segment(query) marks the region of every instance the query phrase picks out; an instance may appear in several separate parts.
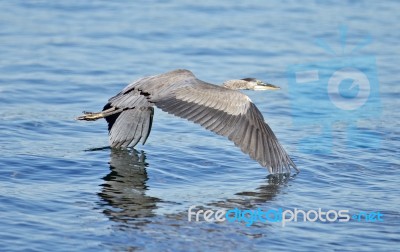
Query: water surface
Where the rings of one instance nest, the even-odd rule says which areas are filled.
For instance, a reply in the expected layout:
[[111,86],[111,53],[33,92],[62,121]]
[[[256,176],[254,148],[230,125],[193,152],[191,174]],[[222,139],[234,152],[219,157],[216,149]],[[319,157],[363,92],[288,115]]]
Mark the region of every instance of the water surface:
[[[326,250],[380,250],[391,251],[399,249],[399,128],[399,92],[397,67],[399,63],[398,3],[394,1],[380,2],[344,1],[339,4],[333,2],[255,1],[236,2],[228,1],[157,1],[141,3],[94,1],[11,1],[1,3],[0,30],[0,152],[0,240],[5,251],[81,250],[181,250],[279,250],[310,251],[320,247]],[[152,132],[145,146],[138,145],[136,150],[117,151],[107,148],[107,131],[105,121],[87,123],[73,120],[83,110],[100,110],[107,100],[130,82],[143,76],[165,72],[177,68],[191,69],[199,78],[212,83],[221,83],[226,79],[254,77],[279,85],[282,89],[276,92],[247,92],[301,170],[300,174],[284,179],[275,179],[267,176],[267,171],[241,152],[230,142],[193,124],[157,110]],[[315,105],[323,101],[317,91],[304,98],[291,95],[289,69],[291,65],[332,60],[332,56],[314,42],[322,38],[340,55],[359,45],[369,35],[371,42],[350,57],[375,56],[381,108],[374,117],[364,118],[358,130],[349,137],[346,122],[334,123],[329,134],[321,134],[318,124],[325,122],[326,115]],[[284,228],[278,223],[255,223],[249,227],[243,222],[228,223],[187,222],[187,211],[192,204],[201,209],[327,209],[357,211],[381,211],[384,221],[338,223],[308,222],[288,223]],[[347,27],[346,47],[342,52],[341,27]],[[318,125],[299,127],[296,118]],[[300,99],[304,107],[293,107],[293,99]],[[322,116],[315,118],[309,112],[313,109]],[[329,151],[315,153],[313,148]]]

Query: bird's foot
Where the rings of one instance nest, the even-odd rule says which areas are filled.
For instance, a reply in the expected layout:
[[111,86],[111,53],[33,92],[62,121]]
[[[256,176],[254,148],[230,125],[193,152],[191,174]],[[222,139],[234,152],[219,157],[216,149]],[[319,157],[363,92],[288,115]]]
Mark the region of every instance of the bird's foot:
[[84,115],[77,117],[76,120],[81,120],[92,121],[107,117],[121,112],[125,109],[121,108],[111,107],[111,108],[104,110],[100,112],[91,112],[83,111],[83,113]]
[[97,120],[104,117],[103,113],[102,112],[96,113],[83,111],[84,115],[80,116],[75,119],[80,120],[92,121]]

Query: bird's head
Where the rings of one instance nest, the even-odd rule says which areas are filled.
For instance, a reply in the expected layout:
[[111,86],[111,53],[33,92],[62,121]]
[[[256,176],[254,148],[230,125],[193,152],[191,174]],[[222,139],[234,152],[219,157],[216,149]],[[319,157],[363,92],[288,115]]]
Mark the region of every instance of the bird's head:
[[223,87],[230,89],[237,90],[276,90],[281,88],[279,87],[269,83],[265,83],[255,78],[243,78],[245,79],[235,80],[229,80],[225,82],[224,81]]

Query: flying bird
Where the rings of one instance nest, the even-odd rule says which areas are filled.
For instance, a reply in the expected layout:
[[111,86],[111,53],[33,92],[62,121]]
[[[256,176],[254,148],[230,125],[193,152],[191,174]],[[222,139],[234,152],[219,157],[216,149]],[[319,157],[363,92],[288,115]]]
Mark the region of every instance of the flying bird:
[[264,90],[279,89],[279,87],[261,81],[254,78],[248,78],[237,80],[231,80],[224,82],[222,86],[214,85],[200,80],[189,70],[180,69],[157,75],[145,77],[137,80],[127,86],[119,93],[110,99],[101,112],[85,112],[76,119],[90,121],[105,118],[108,124],[110,147],[118,148],[134,147],[141,139],[145,143],[151,130],[155,106],[166,112],[201,125],[208,130],[228,138],[245,153],[268,169],[271,174],[280,173],[290,173],[292,168],[299,172],[294,163],[279,142],[272,130],[264,120],[263,116],[247,95],[236,90]]

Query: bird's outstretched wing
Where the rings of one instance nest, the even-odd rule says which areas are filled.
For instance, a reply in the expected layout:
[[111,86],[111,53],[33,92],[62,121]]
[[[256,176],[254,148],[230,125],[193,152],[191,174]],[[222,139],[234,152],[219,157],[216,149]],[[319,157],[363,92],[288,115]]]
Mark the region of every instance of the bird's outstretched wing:
[[141,140],[144,145],[148,137],[151,130],[152,123],[154,111],[154,107],[139,107],[141,108],[127,109],[118,114],[105,118],[109,124],[109,137],[110,145],[117,148],[121,147],[134,146]]
[[103,111],[111,110],[120,111],[120,112],[114,114],[111,111],[111,115],[106,117],[105,118],[108,123],[109,138],[110,146],[116,148],[134,146],[141,140],[143,144],[146,142],[151,130],[154,112],[153,104],[149,103],[146,97],[142,95],[137,90],[133,90],[126,94],[122,93],[122,92],[110,99],[108,103],[104,106]]
[[251,101],[247,96],[237,91],[210,84],[197,79],[194,75],[187,71],[187,78],[163,87],[166,92],[157,92],[161,88],[155,89],[150,85],[141,85],[137,87],[140,91],[148,96],[149,101],[153,103],[159,108],[166,112],[199,124],[209,130],[225,137],[234,142],[244,153],[248,153],[250,157],[256,160],[263,166],[268,168],[271,173],[279,173],[290,172],[290,167],[297,168],[279,142],[270,127],[266,124],[262,115],[255,105]]

